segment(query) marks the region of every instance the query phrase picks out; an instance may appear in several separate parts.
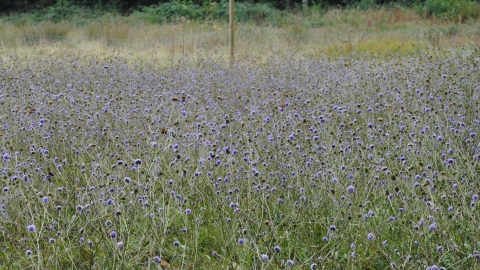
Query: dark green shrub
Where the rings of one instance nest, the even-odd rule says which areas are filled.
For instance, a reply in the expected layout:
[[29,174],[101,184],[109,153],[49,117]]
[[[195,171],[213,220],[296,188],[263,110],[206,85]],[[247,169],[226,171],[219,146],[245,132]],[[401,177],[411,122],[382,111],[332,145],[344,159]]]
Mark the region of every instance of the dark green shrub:
[[187,19],[192,20],[203,19],[204,13],[199,5],[183,3],[175,0],[170,2],[141,8],[141,12],[145,13],[147,18],[153,23],[161,23],[167,21],[171,21],[183,17]]
[[468,0],[426,0],[424,4],[424,9],[427,15],[445,19],[458,19],[462,21],[468,18],[478,18],[480,15],[480,5],[476,2]]

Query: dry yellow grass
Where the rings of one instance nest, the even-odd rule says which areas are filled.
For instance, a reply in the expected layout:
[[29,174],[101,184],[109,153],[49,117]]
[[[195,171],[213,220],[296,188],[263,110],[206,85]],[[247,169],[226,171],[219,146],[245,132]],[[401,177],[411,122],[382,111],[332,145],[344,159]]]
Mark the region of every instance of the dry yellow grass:
[[[356,9],[346,10],[333,9],[323,14],[313,12],[294,15],[294,23],[275,27],[264,25],[259,26],[246,23],[236,25],[236,59],[259,62],[273,55],[281,55],[298,56],[302,55],[317,56],[336,56],[348,54],[353,52],[379,55],[394,54],[410,54],[420,51],[431,51],[456,49],[464,51],[473,51],[480,46],[480,24],[476,21],[468,21],[463,24],[457,24],[453,21],[440,21],[420,16],[412,11],[397,8],[361,11]],[[20,57],[38,55],[91,54],[100,57],[121,57],[133,59],[154,59],[167,65],[175,65],[204,58],[228,59],[228,25],[223,22],[189,22],[185,20],[167,24],[155,25],[137,21],[133,22],[127,18],[116,17],[108,21],[91,23],[85,26],[75,26],[67,22],[56,24],[47,22],[36,25],[25,24],[16,26],[0,22],[0,53],[3,58],[12,54]]]

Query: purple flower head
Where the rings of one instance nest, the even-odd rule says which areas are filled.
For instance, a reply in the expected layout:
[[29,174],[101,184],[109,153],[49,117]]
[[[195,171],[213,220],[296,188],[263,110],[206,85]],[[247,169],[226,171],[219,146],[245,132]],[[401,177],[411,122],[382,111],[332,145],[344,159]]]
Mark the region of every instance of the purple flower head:
[[245,242],[245,240],[241,238],[238,240],[239,245],[240,243],[242,246]]
[[82,205],[78,205],[77,204],[76,209],[78,212],[82,212],[84,208]]
[[368,233],[367,236],[368,240],[373,241],[375,240],[375,237],[373,233]]
[[434,222],[433,223],[429,225],[429,230],[432,231],[436,231],[437,229],[437,224],[438,223]]
[[478,194],[474,194],[473,196],[472,194],[472,200],[477,201],[479,197],[478,198]]
[[35,232],[36,230],[36,226],[32,224],[27,226],[27,230],[30,232]]
[[268,255],[264,254],[263,255],[262,253],[261,258],[263,261],[267,261],[269,259]]
[[274,246],[274,250],[276,253],[280,253],[281,251],[281,250],[280,246]]
[[289,267],[293,267],[295,264],[293,260],[287,260],[287,264]]
[[42,196],[42,201],[43,203],[47,203],[49,199],[49,197],[48,196],[44,196],[43,198]]
[[180,246],[180,242],[176,240],[176,241],[173,242],[173,245],[176,247]]
[[117,238],[117,232],[116,231],[112,231],[111,233],[110,231],[110,237],[114,239]]
[[33,253],[31,250],[26,250],[26,256],[30,257]]
[[348,186],[347,189],[347,191],[353,193],[355,190],[354,186]]

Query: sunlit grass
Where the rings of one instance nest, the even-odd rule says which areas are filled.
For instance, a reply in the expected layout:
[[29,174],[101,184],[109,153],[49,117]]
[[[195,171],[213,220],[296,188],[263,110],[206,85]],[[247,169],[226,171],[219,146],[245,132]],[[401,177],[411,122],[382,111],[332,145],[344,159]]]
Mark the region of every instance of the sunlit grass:
[[[460,25],[454,21],[438,20],[419,15],[411,10],[393,8],[363,11],[354,9],[342,10],[332,9],[325,13],[311,12],[295,14],[291,23],[276,26],[258,25],[254,23],[238,23],[236,27],[236,59],[264,61],[272,55],[286,53],[301,56],[306,54],[334,56],[345,55],[353,52],[384,56],[389,53],[407,55],[420,51],[427,52],[456,50],[461,51],[473,51],[480,45],[480,38],[476,30],[479,26],[477,22],[472,20]],[[75,25],[69,22],[58,24],[49,23],[12,25],[7,23],[0,23],[0,47],[3,55],[16,54],[20,56],[42,52],[68,54],[87,51],[100,57],[114,55],[112,52],[144,59],[154,58],[170,66],[199,59],[207,55],[214,55],[219,58],[228,59],[228,25],[224,22],[200,22],[183,19],[176,22],[158,25],[146,23],[140,18],[124,18],[115,16],[83,25]]]

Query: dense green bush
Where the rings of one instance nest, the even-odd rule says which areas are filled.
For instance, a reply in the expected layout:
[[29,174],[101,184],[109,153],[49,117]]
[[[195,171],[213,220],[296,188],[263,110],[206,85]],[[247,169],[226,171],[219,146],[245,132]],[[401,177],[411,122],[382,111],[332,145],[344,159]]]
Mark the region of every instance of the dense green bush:
[[186,4],[179,1],[172,1],[168,3],[161,4],[145,7],[140,8],[141,12],[145,13],[146,17],[152,23],[161,23],[165,21],[171,21],[174,19],[184,17],[187,19],[203,19],[204,15],[199,5],[193,4]]
[[30,23],[34,23],[38,22],[47,21],[58,23],[62,21],[69,21],[80,25],[85,24],[92,20],[103,16],[109,12],[102,10],[93,10],[82,7],[77,6],[63,5],[57,6],[51,6],[46,8],[35,10],[31,12],[26,13],[14,14],[10,16],[6,16],[2,19],[5,21],[16,25],[29,22]]
[[467,0],[426,0],[424,4],[424,9],[428,15],[438,17],[436,18],[454,19],[458,16],[461,21],[469,17],[474,18],[478,18],[480,14],[480,6],[478,2]]
[[[213,2],[200,6],[195,4],[175,0],[167,3],[146,7],[141,7],[140,12],[144,14],[135,13],[135,15],[145,18],[152,23],[162,23],[162,22],[175,20],[184,17],[189,20],[200,20],[202,19],[228,21],[228,0],[223,0],[219,3]],[[285,19],[284,12],[280,11],[269,4],[264,4],[258,3],[254,4],[247,2],[235,2],[235,16],[237,21],[275,24]]]

